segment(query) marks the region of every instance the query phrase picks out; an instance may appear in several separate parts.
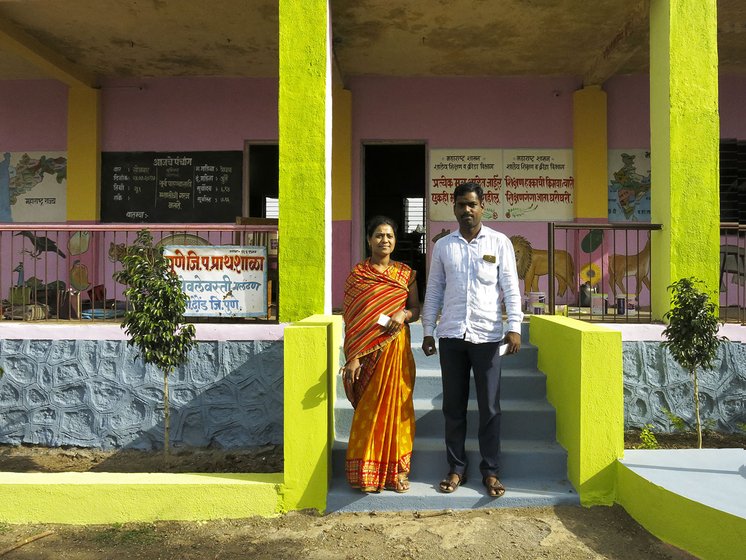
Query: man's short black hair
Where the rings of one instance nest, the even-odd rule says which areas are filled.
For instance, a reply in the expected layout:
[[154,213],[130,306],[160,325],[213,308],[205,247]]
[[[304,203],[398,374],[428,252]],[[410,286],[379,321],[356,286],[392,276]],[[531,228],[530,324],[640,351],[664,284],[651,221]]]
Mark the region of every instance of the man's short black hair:
[[484,195],[482,187],[478,183],[472,182],[467,182],[457,185],[454,191],[454,204],[457,197],[466,195],[470,192],[474,192],[478,198],[481,203]]

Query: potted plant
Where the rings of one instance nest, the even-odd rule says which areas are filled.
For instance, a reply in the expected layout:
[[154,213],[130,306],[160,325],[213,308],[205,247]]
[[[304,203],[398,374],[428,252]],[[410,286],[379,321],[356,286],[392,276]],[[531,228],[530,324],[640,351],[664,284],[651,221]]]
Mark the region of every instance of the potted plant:
[[193,324],[183,324],[188,296],[183,292],[180,279],[172,270],[160,247],[154,247],[150,231],[140,230],[133,245],[129,247],[122,261],[123,269],[115,273],[114,278],[127,286],[124,293],[128,301],[128,306],[121,326],[129,336],[128,345],[137,347],[139,356],[147,364],[156,365],[163,374],[164,402],[164,451],[168,455],[169,447],[170,413],[168,379],[170,374],[176,367],[185,363],[190,349],[194,346],[195,328]]
[[697,372],[698,368],[710,368],[720,343],[728,338],[717,336],[720,325],[716,312],[717,308],[706,292],[699,289],[698,285],[705,285],[702,281],[693,277],[680,279],[668,287],[672,294],[671,309],[663,317],[669,323],[663,332],[667,339],[663,344],[678,364],[691,374],[693,381],[693,389],[695,416],[698,442],[698,448],[702,448],[702,428],[700,415],[699,389]]

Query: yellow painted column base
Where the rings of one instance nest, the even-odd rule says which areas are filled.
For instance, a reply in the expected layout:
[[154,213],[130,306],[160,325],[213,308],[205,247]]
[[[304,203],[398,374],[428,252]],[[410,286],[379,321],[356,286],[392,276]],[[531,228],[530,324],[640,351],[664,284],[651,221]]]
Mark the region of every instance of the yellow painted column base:
[[0,473],[0,522],[18,523],[100,524],[168,520],[179,520],[183,521],[272,516],[279,513],[279,495],[283,477],[282,473],[260,474],[213,474],[129,473],[77,473]]
[[583,505],[610,505],[615,502],[616,462],[623,454],[624,413],[621,333],[607,328],[560,316],[531,316],[530,341],[539,348],[538,367],[547,377],[547,399],[556,408],[557,440],[568,452],[568,478],[577,490]]

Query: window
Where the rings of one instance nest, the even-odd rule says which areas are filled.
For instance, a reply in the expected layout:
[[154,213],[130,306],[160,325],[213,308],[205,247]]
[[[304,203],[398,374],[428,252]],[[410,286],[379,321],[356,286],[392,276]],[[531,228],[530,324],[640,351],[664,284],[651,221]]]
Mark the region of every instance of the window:
[[264,197],[264,218],[279,218],[279,198]]
[[423,255],[426,251],[425,240],[425,217],[424,198],[404,198],[404,217],[405,221],[404,228],[404,232],[408,234],[413,233],[420,234],[419,245],[418,249]]
[[746,224],[746,141],[735,139],[721,139],[720,146],[720,222],[736,222],[742,224]]
[[424,232],[424,198],[404,198],[405,233],[410,233],[416,230],[420,233]]

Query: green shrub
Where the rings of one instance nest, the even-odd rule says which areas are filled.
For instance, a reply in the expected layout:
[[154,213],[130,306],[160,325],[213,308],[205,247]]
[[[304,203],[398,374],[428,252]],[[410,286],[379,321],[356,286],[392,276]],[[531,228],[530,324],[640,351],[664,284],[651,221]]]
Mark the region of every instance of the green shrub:
[[700,407],[697,368],[710,368],[720,344],[726,338],[717,336],[720,324],[716,316],[717,307],[707,293],[699,290],[696,285],[705,285],[702,281],[695,278],[682,278],[668,287],[672,294],[671,309],[663,317],[669,322],[663,333],[667,339],[663,343],[678,364],[690,373],[693,381],[693,391],[698,447],[702,448],[702,426],[700,416]]
[[712,433],[716,432],[717,424],[717,420],[711,417],[704,420],[703,425],[703,431],[707,433]]
[[189,352],[194,345],[195,327],[191,324],[183,324],[188,297],[183,291],[180,279],[173,273],[161,247],[155,249],[151,234],[146,230],[140,230],[134,243],[128,250],[123,260],[123,269],[115,273],[114,278],[127,286],[125,290],[128,306],[121,326],[129,336],[128,345],[137,347],[139,356],[145,363],[154,365],[162,371],[164,386],[164,450],[168,454],[169,446],[170,415],[168,381],[169,375],[176,367],[185,363]]
[[640,437],[641,443],[638,447],[640,449],[659,449],[660,446],[652,430],[653,426],[650,424],[646,424],[642,429],[640,433]]
[[680,432],[688,431],[689,427],[685,420],[672,412],[668,409],[665,408],[662,410],[667,417],[671,425],[675,431]]

